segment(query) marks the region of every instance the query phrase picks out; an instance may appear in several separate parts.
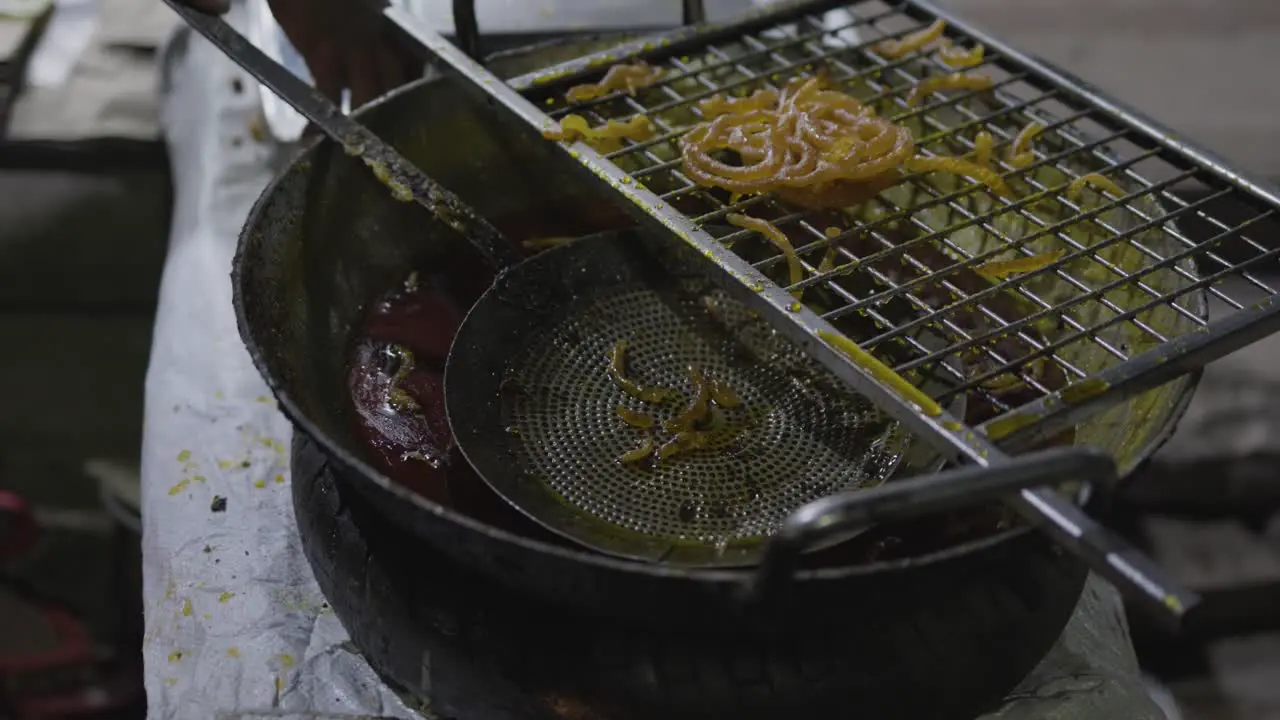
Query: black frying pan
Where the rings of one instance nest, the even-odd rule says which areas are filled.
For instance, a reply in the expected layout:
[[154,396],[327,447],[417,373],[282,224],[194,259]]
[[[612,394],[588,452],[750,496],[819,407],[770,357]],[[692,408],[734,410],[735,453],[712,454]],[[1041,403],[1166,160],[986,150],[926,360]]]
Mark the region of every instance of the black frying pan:
[[[445,393],[453,435],[480,476],[507,501],[549,529],[598,550],[635,559],[709,565],[756,562],[763,541],[786,523],[788,538],[767,551],[770,558],[753,586],[767,587],[786,582],[769,571],[796,565],[794,554],[817,546],[817,539],[843,538],[878,517],[900,518],[980,503],[999,495],[1054,482],[1114,479],[1115,465],[1106,455],[1082,448],[1035,454],[996,469],[963,469],[935,478],[894,484],[870,494],[851,490],[886,480],[904,451],[894,445],[897,428],[866,400],[851,393],[766,327],[718,327],[729,343],[709,347],[700,322],[687,309],[711,298],[716,289],[688,248],[643,242],[636,233],[613,233],[575,241],[521,263],[510,242],[466,204],[255,47],[221,19],[167,0],[188,24],[372,170],[398,200],[417,200],[431,219],[462,235],[500,274],[469,315],[450,352]],[[584,403],[560,400],[555,393],[586,395],[585,419],[611,414],[606,393],[580,390],[593,379],[590,345],[614,328],[648,341],[671,364],[695,363],[703,396],[710,385],[733,397],[733,405],[717,398],[737,442],[756,454],[730,462],[723,448],[699,447],[688,453],[704,462],[680,462],[686,471],[664,476],[661,470],[677,465],[662,453],[696,431],[688,409],[669,411],[663,423],[674,437],[654,451],[656,483],[636,474],[635,462],[611,461],[599,450],[604,437],[565,427]],[[541,383],[522,398],[515,425],[508,425],[500,396],[511,379]],[[521,429],[541,432],[518,443],[523,452],[505,451],[494,439]],[[724,506],[729,501],[738,506],[709,516],[690,503]],[[731,416],[749,414],[752,408],[769,408],[765,416],[737,421]],[[503,360],[513,354],[524,359],[515,376]],[[555,336],[568,328],[573,349]],[[744,308],[721,311],[753,318]],[[612,361],[615,379],[621,373],[617,357]],[[531,356],[529,347],[549,340]]]
[[[413,269],[459,277],[483,275],[484,259],[453,234],[423,235],[420,209],[394,200],[364,169],[331,143],[315,142],[264,192],[246,224],[235,261],[233,283],[239,327],[252,358],[295,426],[325,452],[332,471],[371,502],[388,521],[404,528],[474,572],[494,578],[514,593],[533,594],[569,608],[656,628],[742,634],[811,631],[879,647],[896,647],[919,617],[929,615],[941,639],[930,653],[981,641],[989,650],[977,664],[970,651],[939,663],[962,670],[1009,664],[1023,673],[1057,635],[1075,603],[1086,573],[1084,566],[1023,526],[1001,531],[989,513],[977,513],[970,525],[932,516],[884,536],[903,538],[907,545],[878,561],[865,554],[826,558],[824,567],[775,572],[786,592],[773,604],[744,603],[743,591],[758,578],[753,570],[684,568],[628,561],[530,537],[428,500],[387,478],[356,431],[344,377],[355,330],[367,308]],[[539,145],[519,141],[501,121],[442,80],[420,83],[359,112],[358,118],[487,217],[541,217],[547,235],[572,234],[582,213],[569,210],[598,208],[601,202],[565,168],[552,163]],[[451,296],[465,307],[476,301],[482,291],[457,290]],[[866,633],[889,633],[876,641]]]

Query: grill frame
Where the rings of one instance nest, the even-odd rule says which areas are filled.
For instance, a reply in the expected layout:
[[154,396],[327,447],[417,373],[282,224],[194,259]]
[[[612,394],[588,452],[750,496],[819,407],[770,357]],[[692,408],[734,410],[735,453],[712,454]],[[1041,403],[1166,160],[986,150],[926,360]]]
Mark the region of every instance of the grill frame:
[[[791,308],[793,296],[736,255],[686,215],[668,209],[660,198],[583,142],[558,145],[577,165],[634,204],[634,216],[653,227],[667,230],[707,257],[722,274],[726,291],[777,321],[776,327],[834,373],[954,461],[988,467],[1006,464],[1012,459],[994,440],[1011,445],[1052,424],[1016,408],[997,419],[1018,419],[1001,427],[987,422],[980,433],[946,412],[925,412],[895,390],[874,367],[851,361],[820,337],[823,331],[838,334],[826,320],[807,307]],[[601,74],[607,66],[637,58],[653,61],[692,52],[730,36],[756,32],[830,10],[873,3],[811,0],[785,4],[726,23],[681,29],[626,44],[508,82],[500,82],[442,38],[415,26],[413,19],[394,6],[384,7],[383,15],[458,78],[482,101],[545,135],[559,127],[527,94],[550,92]],[[1063,425],[1097,413],[1142,391],[1195,372],[1207,362],[1276,330],[1280,323],[1274,289],[1264,286],[1267,297],[1249,307],[1227,298],[1238,312],[1111,368],[1110,379],[1076,383],[1041,398],[1055,404],[1045,416]],[[901,0],[891,7],[918,21],[946,19],[952,36],[961,35],[981,43],[1025,72],[1009,82],[1033,77],[1076,99],[1111,124],[1141,136],[1148,145],[1146,156],[1176,157],[1247,201],[1246,205],[1269,217],[1280,204],[1280,192],[1230,170],[1220,159],[1180,141],[1154,123],[1074,79],[979,32],[925,0]],[[1165,620],[1177,623],[1199,599],[1172,583],[1158,567],[1095,522],[1062,494],[1033,488],[1007,500],[1013,509],[1104,575],[1131,591]],[[1251,263],[1274,259],[1274,252],[1254,244],[1260,254]],[[1193,211],[1213,223],[1214,219],[1176,199],[1184,214]],[[1210,276],[1209,283],[1234,268],[1226,262],[1227,271]],[[915,28],[899,29],[898,37]]]
[[[1031,170],[1084,151],[1138,183],[1138,189],[1090,208],[1080,204],[1078,218],[1097,218],[1117,206],[1133,210],[1134,201],[1154,195],[1172,207],[1154,218],[1139,210],[1143,225],[1106,236],[1102,243],[1119,245],[1142,231],[1156,230],[1175,238],[1183,249],[1174,257],[1156,255],[1145,273],[1206,254],[1213,269],[1193,274],[1175,267],[1190,284],[1179,296],[1202,292],[1234,310],[1230,316],[1209,321],[1203,314],[1181,309],[1199,325],[1196,332],[1167,337],[1153,331],[1158,347],[1133,355],[1111,348],[1121,361],[1097,373],[1072,372],[1076,381],[1106,384],[1106,393],[1052,392],[1011,407],[975,428],[1010,452],[1026,449],[1101,411],[1201,368],[1207,362],[1280,329],[1280,313],[1276,312],[1277,289],[1256,276],[1244,275],[1254,293],[1266,296],[1258,303],[1236,297],[1219,287],[1220,281],[1280,256],[1280,248],[1268,248],[1244,236],[1239,239],[1255,253],[1244,261],[1228,260],[1212,252],[1254,225],[1279,219],[1280,192],[1231,170],[1222,159],[1182,141],[1166,129],[1113,100],[1074,76],[1012,49],[929,2],[910,0],[892,5],[865,1],[790,3],[742,22],[705,27],[700,33],[682,29],[515,78],[509,85],[538,102],[572,85],[598,77],[602,67],[631,59],[666,63],[688,52],[716,52],[715,44],[791,22],[818,24],[815,16],[847,6],[883,5],[888,9],[860,18],[856,25],[865,29],[887,18],[912,17],[918,25],[829,53],[873,58],[884,69],[901,69],[919,54],[888,61],[866,52],[882,38],[900,37],[939,18],[947,22],[947,37],[984,45],[990,51],[981,68],[994,62],[1017,70],[997,86],[1033,79],[1049,88],[1032,100],[996,92],[1001,102],[994,115],[1009,115],[1064,95],[1087,108],[1065,118],[1050,118],[1046,130],[1077,146],[1068,152],[1038,153]],[[1255,202],[1256,212],[1245,221],[1226,223],[1205,211],[1213,202],[1226,200]],[[806,262],[807,277],[799,284],[779,288],[785,291],[808,288],[831,280],[837,270],[818,277],[812,274],[821,240],[816,237],[796,251]],[[1150,182],[1133,167],[1156,158],[1179,163],[1178,176]],[[1177,195],[1178,181],[1207,178],[1219,184],[1210,196],[1188,202]],[[1216,226],[1220,233],[1206,241],[1195,241],[1173,224],[1188,215]],[[764,55],[840,32],[832,29],[809,30],[800,40],[793,35],[770,47],[756,41],[755,53]],[[1113,128],[1109,134],[1095,139],[1069,130],[1081,121],[1105,120]],[[1109,151],[1109,142],[1137,138],[1146,144],[1139,156],[1122,158]],[[756,197],[691,218],[698,225],[762,202]],[[1046,268],[998,285],[992,294],[1020,285],[1027,278],[1060,268],[1082,253],[1075,252]],[[667,140],[674,134],[664,133],[653,139],[604,156],[610,163]],[[927,112],[939,106],[959,106],[982,93],[963,91],[915,112]],[[1076,326],[1068,340],[1056,340],[1043,350],[1050,352],[1099,328]],[[546,114],[553,118],[601,105],[604,101],[558,107]],[[655,86],[665,88],[690,75],[704,76],[713,69],[704,67],[676,77],[667,76]],[[1028,356],[1007,362],[983,375],[987,379],[1025,364]],[[652,116],[677,104],[674,100],[665,106],[647,107],[631,98],[632,109]],[[896,367],[901,372],[942,356],[938,351]],[[753,265],[765,271],[783,261],[780,253]],[[1144,307],[1166,304],[1169,293],[1156,293]],[[823,318],[834,318],[852,311],[852,304],[825,313]],[[722,89],[709,87],[703,94],[679,101],[687,105]],[[659,195],[660,204],[690,191],[684,189]],[[960,456],[979,462],[970,448],[958,448]],[[736,57],[721,63],[740,65],[752,59]],[[970,127],[989,119],[971,113]],[[656,171],[651,168],[631,176],[640,179]],[[997,144],[997,158],[1012,137]],[[1006,177],[1022,174],[1003,165]],[[655,167],[659,170],[679,164],[672,161]],[[1106,287],[1128,284],[1122,277]],[[979,222],[993,215],[989,212],[970,221]],[[804,214],[794,213],[778,225]],[[866,342],[871,347],[887,336]],[[1023,327],[1036,318],[1017,321]],[[750,234],[741,230],[730,239]],[[1132,308],[1115,308],[1132,315]]]

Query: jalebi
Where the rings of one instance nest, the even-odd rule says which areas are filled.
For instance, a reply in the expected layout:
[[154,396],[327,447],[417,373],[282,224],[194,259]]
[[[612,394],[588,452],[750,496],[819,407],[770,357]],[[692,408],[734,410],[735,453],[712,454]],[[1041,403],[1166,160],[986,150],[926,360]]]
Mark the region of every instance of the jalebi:
[[[831,206],[827,201],[859,195],[864,184],[882,185],[914,150],[914,140],[907,129],[875,116],[872,110],[850,95],[824,88],[818,77],[788,86],[774,106],[724,114],[693,128],[679,140],[686,174],[698,184],[747,195],[775,190],[785,198],[807,206]],[[734,164],[716,157],[721,151],[732,151],[740,163]]]
[[978,91],[990,89],[993,85],[992,79],[988,76],[963,73],[953,73],[946,75],[931,76],[920,81],[913,87],[907,98],[908,105],[916,105],[930,94],[941,91]]
[[625,91],[632,95],[638,90],[653,84],[661,78],[663,73],[662,68],[655,68],[642,61],[637,61],[633,63],[613,65],[599,82],[571,87],[564,96],[569,103],[581,103],[600,98],[614,91]]

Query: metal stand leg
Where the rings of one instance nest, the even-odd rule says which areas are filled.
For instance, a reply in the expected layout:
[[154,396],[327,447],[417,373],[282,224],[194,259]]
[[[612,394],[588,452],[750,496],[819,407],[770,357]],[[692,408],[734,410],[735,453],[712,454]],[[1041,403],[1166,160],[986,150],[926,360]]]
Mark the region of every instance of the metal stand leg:
[[682,22],[685,26],[703,23],[706,19],[704,0],[683,0],[683,5]]

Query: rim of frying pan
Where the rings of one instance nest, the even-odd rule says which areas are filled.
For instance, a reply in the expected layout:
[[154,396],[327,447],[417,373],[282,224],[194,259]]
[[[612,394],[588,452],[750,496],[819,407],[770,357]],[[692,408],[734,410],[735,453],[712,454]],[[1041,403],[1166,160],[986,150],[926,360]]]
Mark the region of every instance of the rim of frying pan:
[[[331,141],[319,136],[302,142],[292,160],[264,189],[252,207],[239,236],[231,274],[234,307],[238,330],[254,365],[279,403],[280,409],[298,431],[304,432],[332,459],[358,472],[362,480],[443,522],[449,522],[499,542],[508,543],[607,570],[641,574],[656,578],[677,578],[714,583],[739,583],[753,574],[756,568],[685,568],[625,560],[581,549],[553,545],[487,524],[429,500],[397,484],[322,431],[300,408],[261,351],[262,343],[245,313],[244,269],[255,226],[283,180],[312,155],[320,145]],[[977,553],[1033,532],[1033,527],[1025,524],[927,553],[888,561],[800,570],[793,577],[798,582],[847,579],[914,569]],[[1151,456],[1169,438],[1186,409],[1201,377],[1199,371],[1187,376],[1190,381],[1160,432],[1133,458],[1132,467]],[[446,81],[439,77],[423,77],[383,95],[351,114],[354,118],[429,84]],[[503,53],[537,52],[538,46]],[[1077,501],[1083,504],[1087,495],[1081,494]]]

